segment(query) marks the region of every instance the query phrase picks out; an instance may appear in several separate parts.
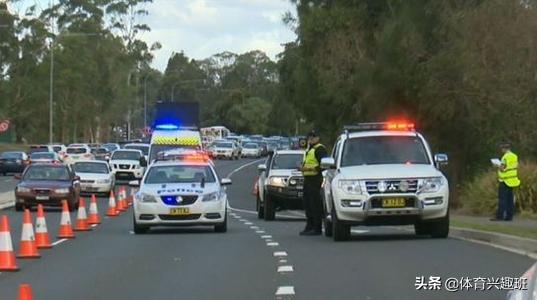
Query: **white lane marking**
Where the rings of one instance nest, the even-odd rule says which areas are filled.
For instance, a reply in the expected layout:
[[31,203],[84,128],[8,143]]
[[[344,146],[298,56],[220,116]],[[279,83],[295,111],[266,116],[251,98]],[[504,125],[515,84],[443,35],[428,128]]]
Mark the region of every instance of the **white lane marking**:
[[132,231],[129,231],[129,235],[130,234],[134,235],[134,231],[130,230]]
[[256,230],[260,228],[257,226],[250,226],[250,228]]
[[304,213],[302,212],[300,212],[292,210],[289,210],[286,212],[296,216],[304,218],[306,217]]
[[229,204],[229,201],[228,204],[228,209],[245,213],[253,214],[257,214],[257,212],[255,211],[245,210],[231,207]]
[[283,257],[287,256],[287,252],[283,251],[277,251],[273,253],[274,257]]
[[244,222],[244,225],[253,225],[253,223],[251,222]]
[[270,239],[273,237],[270,235],[264,235],[260,237],[263,239]]
[[285,265],[287,266],[279,266],[277,270],[278,273],[287,272],[293,272],[294,270],[293,266],[289,265]]
[[243,169],[249,166],[262,161],[265,159],[259,159],[245,164],[235,169],[226,176],[227,178],[231,178],[234,174]]
[[247,222],[247,220],[243,219],[239,219],[239,221],[243,222]]
[[268,243],[272,242],[272,239],[267,239],[264,241]]
[[92,224],[91,227],[94,228],[98,226],[98,224]]
[[285,259],[281,259],[280,258],[279,263],[283,264],[287,263],[287,260]]
[[60,244],[68,240],[66,239],[61,239],[57,241],[53,243],[52,242],[52,246],[55,246]]
[[280,246],[279,245],[279,243],[275,242],[269,242],[268,241],[267,246],[272,247]]
[[352,229],[351,232],[354,233],[360,234],[365,233],[371,232],[368,230],[364,230]]
[[258,230],[258,231],[255,232],[259,234],[263,234],[266,232],[262,230]]
[[275,295],[278,296],[282,296],[295,295],[295,291],[293,286],[279,286],[277,290]]

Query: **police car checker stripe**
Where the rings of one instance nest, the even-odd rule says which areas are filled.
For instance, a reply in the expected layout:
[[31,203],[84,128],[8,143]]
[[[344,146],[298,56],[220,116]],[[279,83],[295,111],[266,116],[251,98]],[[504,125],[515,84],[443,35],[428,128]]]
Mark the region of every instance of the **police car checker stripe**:
[[153,144],[162,144],[183,145],[199,145],[201,142],[200,138],[195,136],[193,137],[174,137],[158,136],[153,138]]

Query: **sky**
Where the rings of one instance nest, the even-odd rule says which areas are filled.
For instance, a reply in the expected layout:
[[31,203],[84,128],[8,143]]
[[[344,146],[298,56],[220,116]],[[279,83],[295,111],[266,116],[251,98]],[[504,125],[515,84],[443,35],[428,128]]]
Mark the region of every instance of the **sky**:
[[[261,50],[265,52],[273,59],[283,50],[282,44],[295,40],[296,36],[293,31],[283,24],[282,15],[289,11],[295,14],[295,9],[289,0],[153,0],[153,3],[145,6],[150,14],[141,20],[151,27],[151,32],[145,33],[139,37],[150,45],[157,41],[162,44],[162,48],[155,52],[154,67],[160,70],[165,70],[168,59],[173,52],[183,51],[189,58],[202,59],[221,52],[226,51],[242,53],[252,50]],[[44,8],[48,6],[50,0],[23,0],[27,3],[37,3]]]

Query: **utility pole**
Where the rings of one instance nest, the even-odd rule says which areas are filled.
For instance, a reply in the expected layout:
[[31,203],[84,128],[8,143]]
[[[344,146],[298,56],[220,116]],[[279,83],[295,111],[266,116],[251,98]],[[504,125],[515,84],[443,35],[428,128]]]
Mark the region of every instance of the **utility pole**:
[[[54,32],[53,21],[51,17],[50,19],[50,25],[52,33],[52,38],[50,47],[50,80],[49,85],[50,83],[49,90],[49,142],[51,145],[54,141],[53,140],[53,95],[54,90],[53,90],[54,58]],[[53,0],[50,0],[49,4],[51,11],[53,7]]]

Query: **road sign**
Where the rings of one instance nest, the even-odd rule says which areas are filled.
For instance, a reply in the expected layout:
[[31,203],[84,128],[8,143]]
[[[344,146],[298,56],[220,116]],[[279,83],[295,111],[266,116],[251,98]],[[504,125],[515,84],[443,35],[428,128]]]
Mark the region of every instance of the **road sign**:
[[0,122],[0,132],[6,132],[9,128],[10,123],[9,120],[5,120]]

